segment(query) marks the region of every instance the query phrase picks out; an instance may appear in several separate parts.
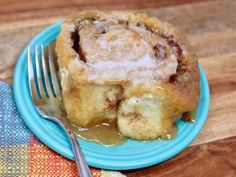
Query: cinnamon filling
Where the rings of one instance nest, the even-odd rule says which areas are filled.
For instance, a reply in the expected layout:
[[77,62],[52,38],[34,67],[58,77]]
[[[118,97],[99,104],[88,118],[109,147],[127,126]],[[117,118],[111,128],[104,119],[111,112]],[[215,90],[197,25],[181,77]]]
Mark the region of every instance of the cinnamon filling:
[[186,61],[184,59],[183,52],[178,42],[174,40],[174,36],[173,35],[169,36],[168,36],[161,34],[161,36],[167,40],[169,45],[172,47],[175,47],[177,50],[177,58],[178,64],[176,74],[175,74],[171,76],[169,81],[171,82],[171,83],[175,81],[177,76],[181,75],[187,71],[187,66],[186,68],[187,64]]
[[[166,39],[170,47],[175,47],[177,51],[177,58],[178,64],[176,74],[175,74],[171,76],[169,81],[172,82],[174,82],[177,76],[182,74],[186,72],[187,70],[187,63],[188,62],[184,61],[184,58],[182,48],[181,48],[179,43],[175,40],[173,35],[168,36],[164,34],[158,32],[156,33],[162,37],[162,38]],[[163,47],[159,45],[158,46],[154,46],[154,53],[156,49],[157,51],[158,49],[158,51]],[[151,28],[146,25],[145,24],[145,28],[153,33],[157,34],[155,33],[157,32],[154,32]],[[136,24],[139,26],[140,26],[140,23]]]
[[84,61],[86,64],[86,59],[85,55],[82,50],[79,44],[80,38],[78,31],[79,31],[77,27],[76,30],[71,34],[71,38],[73,42],[73,46],[72,47],[74,50],[75,51],[78,53],[80,60]]
[[154,51],[154,55],[157,59],[158,60],[164,59],[168,57],[167,56],[166,47],[160,44],[156,44],[153,48]]

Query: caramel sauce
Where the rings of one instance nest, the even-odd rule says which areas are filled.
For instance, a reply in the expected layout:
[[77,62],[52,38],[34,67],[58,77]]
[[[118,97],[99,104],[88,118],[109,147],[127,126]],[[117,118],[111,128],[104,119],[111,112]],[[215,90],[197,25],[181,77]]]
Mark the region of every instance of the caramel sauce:
[[174,138],[176,137],[174,136],[176,136],[178,131],[178,127],[176,123],[175,123],[168,129],[164,130],[160,137],[160,139],[165,140],[170,140]]
[[170,140],[174,138],[177,134],[178,130],[178,125],[177,127],[176,121],[181,117],[179,116],[170,116],[169,118],[169,116],[165,118],[162,121],[162,126],[161,124],[162,129],[161,134],[159,139],[166,140]]
[[102,123],[102,124],[95,125],[91,127],[87,128],[85,128],[79,127],[73,124],[72,127],[73,130],[76,135],[85,140],[98,143],[103,145],[110,146],[118,145],[122,144],[127,140],[118,130],[114,125],[106,123]]
[[181,120],[186,121],[184,122],[196,123],[196,115],[197,111],[195,110],[193,110],[189,112],[185,112],[183,115]]
[[[77,136],[83,139],[88,141],[93,142],[107,146],[113,146],[122,144],[126,142],[127,138],[121,134],[115,126],[111,124],[106,123],[102,123],[102,124],[95,125],[91,127],[87,128],[80,127],[76,125],[72,124],[72,129]],[[174,139],[178,131],[178,128],[176,124],[175,123],[168,129],[164,130],[159,139],[165,140],[169,140]],[[144,141],[147,142],[149,141]]]
[[[115,124],[115,122],[108,122],[106,123],[102,123],[85,128],[80,127],[73,124],[72,123],[72,128],[75,134],[81,138],[85,140],[98,143],[107,146],[113,146],[123,144],[127,139],[126,137],[121,134]],[[166,120],[162,123],[163,129],[159,139],[164,140],[171,140],[176,137],[176,136],[178,132],[178,127],[176,123],[177,119],[175,120],[165,119]],[[196,118],[196,110],[192,110],[192,111],[184,113],[182,116],[181,120],[187,122],[192,123],[196,123],[195,116]],[[170,122],[173,125],[169,126]],[[147,142],[149,141],[144,141]]]

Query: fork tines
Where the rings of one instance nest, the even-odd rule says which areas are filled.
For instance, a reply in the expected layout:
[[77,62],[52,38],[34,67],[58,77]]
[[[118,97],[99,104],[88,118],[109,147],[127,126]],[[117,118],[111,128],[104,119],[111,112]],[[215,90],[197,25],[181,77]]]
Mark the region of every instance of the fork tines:
[[[53,97],[58,95],[60,93],[59,90],[60,89],[55,69],[51,47],[47,47],[48,51],[48,54],[46,58],[45,55],[43,44],[40,44],[40,51],[39,50],[37,45],[34,46],[34,51],[31,51],[31,49],[29,45],[28,48],[28,77],[31,95],[33,98],[37,98],[41,99],[46,97],[47,98]],[[34,53],[34,57],[32,57],[32,52]],[[41,56],[40,58],[40,53],[41,51]]]

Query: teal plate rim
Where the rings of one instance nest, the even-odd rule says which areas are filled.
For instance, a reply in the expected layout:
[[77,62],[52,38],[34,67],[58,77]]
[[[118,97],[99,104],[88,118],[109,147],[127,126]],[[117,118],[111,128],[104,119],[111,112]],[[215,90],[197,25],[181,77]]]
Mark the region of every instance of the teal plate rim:
[[[162,162],[173,157],[179,153],[189,145],[194,140],[201,130],[206,120],[209,109],[210,101],[210,96],[208,83],[202,67],[199,64],[201,80],[200,79],[201,90],[198,108],[196,118],[197,122],[196,124],[192,124],[181,121],[177,121],[178,129],[178,134],[173,140],[167,141],[160,140],[147,142],[129,140],[123,144],[118,146],[108,147],[91,142],[86,141],[78,138],[86,159],[89,165],[94,167],[112,170],[126,170],[142,168],[154,165]],[[14,73],[13,90],[17,108],[26,124],[30,129],[42,142],[55,151],[65,157],[73,160],[73,154],[68,140],[62,129],[54,123],[39,116],[39,115],[35,109],[31,100],[29,90],[27,79],[27,47],[22,52],[17,62]],[[37,35],[29,42],[29,46],[33,46],[37,44],[43,43],[45,46],[55,39],[59,33],[62,21],[54,24],[47,28]]]

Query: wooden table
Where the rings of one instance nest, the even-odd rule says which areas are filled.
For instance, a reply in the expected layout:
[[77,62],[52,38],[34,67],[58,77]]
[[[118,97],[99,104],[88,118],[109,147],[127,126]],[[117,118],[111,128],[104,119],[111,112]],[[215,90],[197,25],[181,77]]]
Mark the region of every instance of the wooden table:
[[44,28],[71,13],[76,12],[82,9],[131,9],[139,11],[143,11],[158,17],[175,25],[186,34],[194,49],[205,71],[209,81],[211,94],[211,103],[209,115],[206,123],[202,131],[195,141],[185,150],[175,157],[161,164],[147,168],[138,170],[124,172],[127,176],[140,177],[148,176],[183,177],[191,176],[206,177],[236,177],[236,1],[232,0],[199,1],[195,0],[172,0],[168,1],[162,0],[141,0],[137,1],[133,0],[128,1],[122,0],[99,0],[88,1],[78,0],[48,0],[44,2],[40,0],[29,1],[25,0],[2,0],[0,3],[0,79],[5,81],[11,84],[13,72],[18,56],[22,49],[32,37]]

